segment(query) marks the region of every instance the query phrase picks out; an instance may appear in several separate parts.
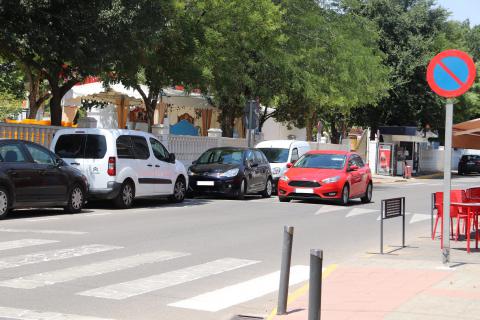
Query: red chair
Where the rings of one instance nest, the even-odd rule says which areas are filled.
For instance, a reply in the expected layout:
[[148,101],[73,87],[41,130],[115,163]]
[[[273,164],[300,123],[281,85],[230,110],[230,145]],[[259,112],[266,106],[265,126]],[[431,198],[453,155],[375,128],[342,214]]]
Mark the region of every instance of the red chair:
[[[455,240],[459,240],[458,239],[460,228],[460,220],[464,220],[465,230],[466,228],[466,221],[468,217],[467,213],[462,210],[462,208],[455,206],[451,206],[450,213],[450,221],[451,235],[454,235],[453,228],[453,218],[457,219],[457,231],[455,236]],[[432,240],[434,239],[439,220],[441,219],[441,240],[443,246],[443,192],[435,192],[435,209],[437,209],[437,214],[434,229],[432,235]],[[466,194],[464,190],[451,190],[450,198],[451,202],[467,202]]]

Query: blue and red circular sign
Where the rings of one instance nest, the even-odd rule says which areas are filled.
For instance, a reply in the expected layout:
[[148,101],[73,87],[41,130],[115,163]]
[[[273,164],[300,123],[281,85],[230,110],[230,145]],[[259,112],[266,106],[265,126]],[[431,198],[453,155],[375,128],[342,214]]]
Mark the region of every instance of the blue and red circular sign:
[[473,59],[466,53],[459,50],[446,50],[434,57],[430,62],[427,69],[427,81],[432,90],[440,96],[448,98],[458,97],[468,91],[475,81],[476,75],[476,69]]

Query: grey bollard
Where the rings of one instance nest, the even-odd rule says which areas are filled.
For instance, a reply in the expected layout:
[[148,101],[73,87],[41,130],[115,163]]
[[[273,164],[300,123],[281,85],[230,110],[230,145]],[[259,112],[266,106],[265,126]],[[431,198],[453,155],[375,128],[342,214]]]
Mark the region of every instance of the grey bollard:
[[310,252],[310,269],[309,292],[308,315],[308,320],[321,320],[321,300],[322,278],[323,250],[311,249]]
[[290,226],[284,226],[283,239],[282,255],[280,277],[279,289],[277,309],[277,315],[281,315],[286,314],[287,309],[287,305],[289,284],[289,280],[291,260],[294,227]]

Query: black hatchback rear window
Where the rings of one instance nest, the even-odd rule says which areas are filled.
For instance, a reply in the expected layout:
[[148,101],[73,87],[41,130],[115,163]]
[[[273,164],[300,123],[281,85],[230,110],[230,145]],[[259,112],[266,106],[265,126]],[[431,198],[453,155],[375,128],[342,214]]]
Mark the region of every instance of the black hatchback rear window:
[[59,157],[64,158],[91,159],[103,159],[107,150],[106,140],[104,136],[91,134],[68,134],[60,136],[55,146],[55,152]]

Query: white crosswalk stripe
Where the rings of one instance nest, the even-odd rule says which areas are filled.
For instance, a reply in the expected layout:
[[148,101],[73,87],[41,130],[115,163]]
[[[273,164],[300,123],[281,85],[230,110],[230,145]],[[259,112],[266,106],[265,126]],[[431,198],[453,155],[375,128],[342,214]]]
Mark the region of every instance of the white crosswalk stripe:
[[0,228],[0,232],[17,233],[28,233],[49,234],[55,234],[76,235],[83,235],[88,233],[86,232],[79,231],[59,230],[55,230],[35,229],[16,229],[4,228]]
[[123,247],[95,244],[56,250],[45,251],[0,259],[0,270],[8,269],[28,265],[51,261],[61,260],[93,254],[122,248]]
[[355,208],[351,210],[350,210],[348,214],[344,217],[348,218],[356,216],[358,216],[375,212],[378,212],[378,210],[374,209],[367,209],[359,208]]
[[10,241],[0,242],[0,251],[28,247],[41,245],[54,243],[59,242],[55,240],[37,239],[21,239],[19,240],[14,240]]
[[330,205],[325,205],[323,206],[315,212],[315,215],[320,215],[320,214],[333,212],[340,211],[344,211],[348,209],[347,207]]
[[431,219],[431,215],[427,214],[413,214],[413,215],[409,223],[410,224],[411,224],[423,221],[429,220]]
[[[279,276],[279,271],[266,275],[210,292],[196,296],[192,298],[169,304],[169,306],[205,311],[216,312],[241,303],[252,300],[278,290]],[[290,271],[289,285],[294,285],[306,281],[309,277],[309,266],[293,266]]]
[[210,276],[237,269],[258,263],[258,261],[230,258],[225,258],[198,265],[185,268],[131,281],[120,283],[85,291],[78,293],[79,295],[111,299],[120,300],[162,289],[185,283]]
[[86,277],[91,277],[122,270],[130,269],[142,265],[175,259],[189,255],[189,253],[161,251],[130,256],[122,258],[95,263],[47,272],[35,274],[18,278],[0,281],[0,286],[7,287],[25,289],[32,289],[36,288],[74,280]]
[[3,319],[29,320],[114,320],[112,319],[102,318],[70,314],[66,314],[53,312],[42,312],[24,309],[13,308],[5,307],[0,307],[0,318]]

